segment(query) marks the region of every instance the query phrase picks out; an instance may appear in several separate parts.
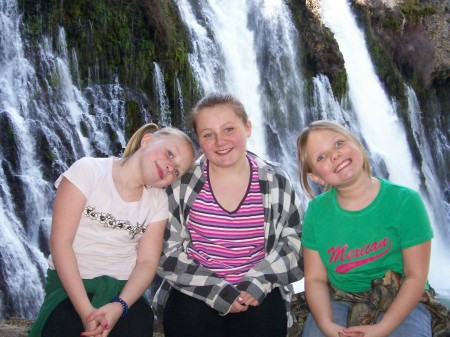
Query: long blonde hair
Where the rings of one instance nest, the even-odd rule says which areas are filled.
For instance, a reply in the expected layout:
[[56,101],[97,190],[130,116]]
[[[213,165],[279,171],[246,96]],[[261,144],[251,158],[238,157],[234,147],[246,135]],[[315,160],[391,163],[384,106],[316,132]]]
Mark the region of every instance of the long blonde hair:
[[141,142],[144,136],[151,133],[156,137],[160,137],[175,136],[179,137],[186,141],[191,147],[194,159],[196,153],[194,144],[190,137],[179,129],[172,127],[165,127],[160,129],[156,124],[152,123],[148,123],[139,128],[132,136],[128,142],[122,156],[122,165],[135,153],[139,150],[141,146]]
[[[363,170],[370,178],[371,172],[369,160],[365,150],[360,141],[348,130],[335,122],[326,120],[318,120],[311,123],[303,129],[297,139],[298,160],[299,172],[299,177],[302,188],[310,198],[314,198],[314,195],[308,179],[308,174],[312,172],[307,155],[306,148],[309,136],[313,131],[320,130],[326,130],[335,132],[344,136],[356,145],[362,153],[363,159]],[[332,187],[325,183],[324,189],[326,190]]]

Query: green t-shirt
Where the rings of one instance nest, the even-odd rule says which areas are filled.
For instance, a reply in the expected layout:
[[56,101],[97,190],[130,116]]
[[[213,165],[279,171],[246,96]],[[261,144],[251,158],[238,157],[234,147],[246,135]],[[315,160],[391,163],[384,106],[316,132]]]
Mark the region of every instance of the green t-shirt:
[[371,286],[371,281],[382,276],[389,269],[403,274],[402,249],[408,248],[430,240],[433,236],[433,232],[425,206],[419,194],[411,189],[396,185],[384,179],[380,179],[380,191],[372,203],[363,209],[356,211],[346,211],[338,205],[335,187],[316,197],[309,204],[305,214],[302,233],[302,243],[304,247],[318,251],[323,262],[327,269],[328,279],[337,289],[348,292],[359,292],[369,290]]

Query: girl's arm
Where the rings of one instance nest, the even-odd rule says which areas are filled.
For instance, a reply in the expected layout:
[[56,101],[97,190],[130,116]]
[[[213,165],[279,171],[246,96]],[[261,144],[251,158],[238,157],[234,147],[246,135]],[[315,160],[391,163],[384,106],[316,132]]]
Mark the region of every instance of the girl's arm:
[[370,337],[374,336],[379,337],[387,336],[395,330],[398,326],[410,313],[418,303],[424,291],[427,279],[429,269],[431,249],[431,241],[427,241],[423,243],[403,250],[402,252],[404,268],[404,279],[396,297],[384,315],[380,322],[372,326],[353,327],[345,330],[349,332],[354,331],[359,331],[363,333],[365,337]]
[[53,210],[50,240],[50,248],[53,262],[59,278],[70,299],[87,330],[95,328],[94,323],[88,324],[85,319],[94,309],[87,295],[79,272],[77,260],[73,248],[73,244],[83,209],[86,203],[86,199],[79,189],[67,179],[63,177],[56,192]]
[[[270,252],[265,257],[246,273],[238,287],[239,290],[250,293],[258,303],[262,303],[268,293],[276,287],[285,286],[294,281],[302,280],[303,275],[303,271],[300,267],[303,263],[303,259],[301,255],[301,218],[302,208],[299,199],[293,190],[289,181],[284,175],[276,174],[271,182],[270,187],[269,194],[262,197],[271,200],[264,205],[271,208],[271,218],[265,218],[267,228],[264,230],[270,234],[266,238],[266,243],[269,247]],[[272,241],[272,247],[269,245]]]
[[[164,230],[167,220],[163,220],[148,224],[145,232],[139,241],[136,264],[119,296],[130,307],[136,302],[149,287],[154,278],[159,261],[162,249]],[[103,331],[103,336],[107,336],[119,319],[122,313],[122,305],[117,302],[106,304],[93,312],[87,318],[88,321],[96,321],[102,326],[108,323],[108,330]],[[82,336],[96,336],[87,330]]]
[[303,247],[304,259],[305,289],[306,299],[311,312],[319,328],[325,336],[335,337],[342,332],[344,327],[334,323],[334,318],[331,306],[331,302],[329,294],[327,272],[318,252],[307,248]]

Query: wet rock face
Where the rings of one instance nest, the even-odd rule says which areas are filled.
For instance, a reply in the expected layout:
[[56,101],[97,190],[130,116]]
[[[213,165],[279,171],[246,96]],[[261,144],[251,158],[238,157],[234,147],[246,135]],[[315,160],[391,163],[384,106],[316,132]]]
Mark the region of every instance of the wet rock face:
[[[367,15],[375,34],[376,38],[392,57],[394,63],[405,79],[410,80],[415,78],[421,83],[423,90],[429,87],[446,85],[450,80],[450,27],[449,23],[450,5],[448,1],[434,0],[423,0],[419,1],[405,0],[352,0],[354,5],[367,10],[362,16]],[[333,84],[342,65],[336,46],[331,43],[327,37],[328,32],[320,23],[320,0],[303,0],[296,3],[303,15],[298,24],[303,35],[307,55],[306,60],[309,66],[317,73],[327,74]],[[307,18],[306,12],[312,16]]]
[[450,40],[450,27],[449,23],[450,19],[450,6],[449,2],[445,1],[429,0],[428,2],[437,8],[437,12],[424,18],[423,25],[427,34],[434,43],[435,45],[435,53],[433,61],[433,72],[434,80],[443,83],[448,83],[450,80],[450,44],[448,43]]
[[378,37],[384,46],[392,52],[399,68],[407,72],[402,74],[408,77],[408,71],[420,78],[427,86],[440,85],[450,82],[450,46],[448,42],[450,38],[450,28],[449,21],[450,7],[449,2],[438,0],[422,0],[416,3],[406,0],[355,0],[355,2],[368,8],[372,23]]

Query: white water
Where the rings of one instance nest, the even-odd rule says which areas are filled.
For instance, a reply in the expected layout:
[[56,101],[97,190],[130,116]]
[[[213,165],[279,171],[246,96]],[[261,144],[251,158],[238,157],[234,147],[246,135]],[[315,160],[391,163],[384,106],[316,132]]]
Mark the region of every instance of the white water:
[[[26,195],[27,203],[36,204],[37,208],[30,207],[30,215],[41,219],[45,219],[45,202],[33,191],[45,184],[39,171],[33,164],[33,157],[34,137],[30,133],[30,127],[27,123],[28,103],[28,89],[27,84],[34,75],[33,69],[23,55],[23,45],[19,37],[18,15],[16,6],[12,3],[6,3],[3,10],[0,14],[0,31],[10,33],[8,34],[1,33],[0,64],[0,114],[6,114],[16,127],[16,142],[19,146],[19,164],[21,168],[19,179],[23,182],[30,194]],[[2,258],[2,271],[6,284],[10,285],[9,295],[20,299],[25,289],[28,296],[12,303],[12,310],[23,315],[27,313],[28,307],[42,300],[43,296],[41,284],[29,280],[39,280],[39,265],[44,265],[45,261],[40,251],[28,243],[34,233],[25,233],[24,228],[14,213],[14,205],[12,205],[12,192],[7,184],[0,184],[0,254]],[[6,304],[5,296],[0,291],[0,307],[4,308]],[[0,168],[0,175],[1,183],[6,180],[3,164]],[[0,311],[0,320],[4,313]],[[0,160],[4,159],[0,153]]]
[[332,31],[344,58],[348,77],[349,93],[351,104],[358,117],[362,133],[372,156],[378,156],[383,158],[389,172],[389,179],[393,181],[417,190],[419,189],[417,171],[412,161],[404,130],[395,112],[395,107],[385,93],[378,78],[375,73],[366,45],[363,33],[357,26],[354,17],[346,0],[322,0],[321,5],[323,21]]
[[164,126],[171,126],[172,124],[171,120],[170,113],[169,99],[168,99],[164,82],[164,76],[162,71],[159,65],[154,61],[154,73],[155,71],[154,80],[154,84],[156,93],[155,100],[158,104],[160,116],[160,124]]
[[[432,156],[439,156],[444,152],[439,149],[440,142],[436,142],[432,148],[425,133],[421,119],[422,113],[416,96],[412,88],[406,86],[411,124],[414,132],[413,132],[416,142],[420,147],[420,151],[423,157],[421,170],[425,178],[424,184],[428,190],[427,198],[424,198],[431,217],[436,221],[448,220],[450,213],[449,205],[444,202],[443,189],[436,179],[437,174],[434,168],[431,164],[433,162]],[[448,235],[450,228],[445,226],[441,228],[434,226],[435,233],[435,237],[433,241],[431,266],[430,267],[430,283],[442,297],[450,299],[450,287],[448,281],[450,278],[450,253],[447,245],[444,240]]]

